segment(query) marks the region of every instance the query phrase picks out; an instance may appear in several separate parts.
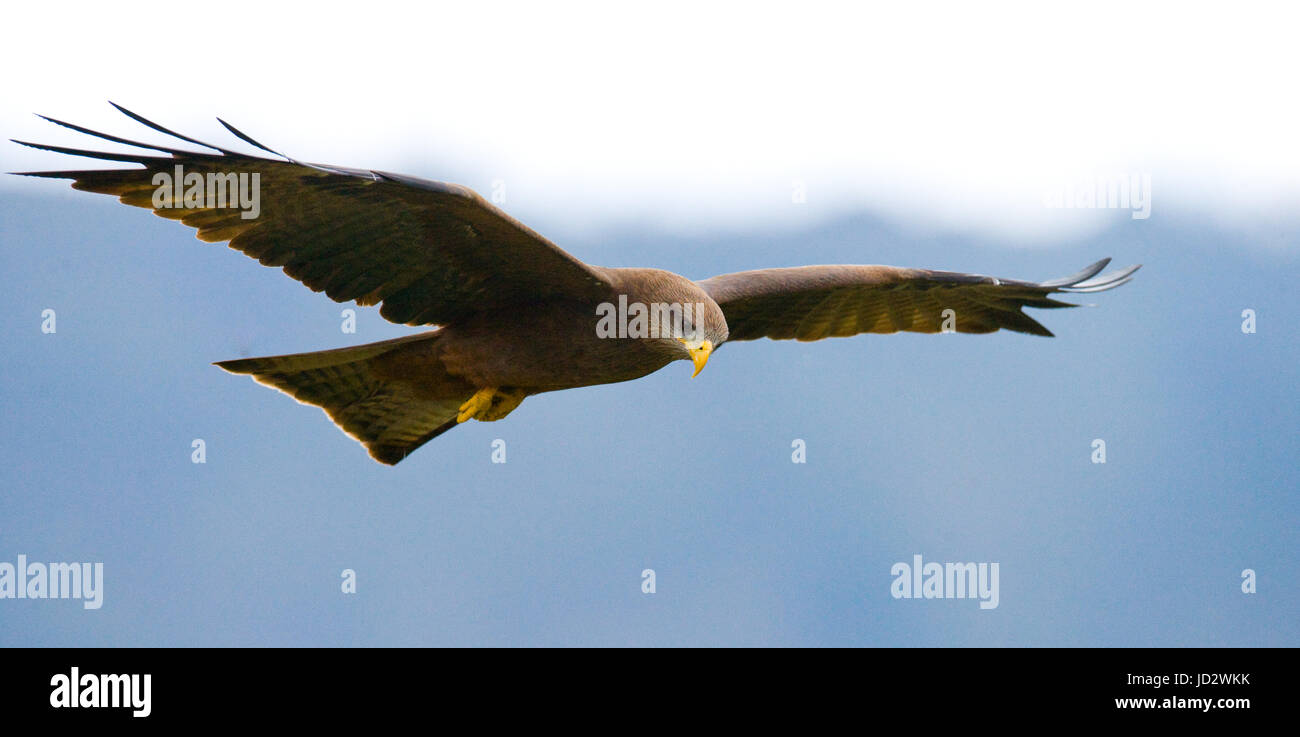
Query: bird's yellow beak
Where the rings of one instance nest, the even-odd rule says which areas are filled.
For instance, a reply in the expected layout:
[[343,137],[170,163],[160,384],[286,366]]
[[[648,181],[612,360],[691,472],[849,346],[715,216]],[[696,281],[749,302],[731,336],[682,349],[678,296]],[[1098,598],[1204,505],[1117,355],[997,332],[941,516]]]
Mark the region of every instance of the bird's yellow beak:
[[683,338],[678,338],[688,349],[695,367],[692,377],[698,376],[705,366],[713,349],[713,345],[710,340],[694,341],[689,341]]

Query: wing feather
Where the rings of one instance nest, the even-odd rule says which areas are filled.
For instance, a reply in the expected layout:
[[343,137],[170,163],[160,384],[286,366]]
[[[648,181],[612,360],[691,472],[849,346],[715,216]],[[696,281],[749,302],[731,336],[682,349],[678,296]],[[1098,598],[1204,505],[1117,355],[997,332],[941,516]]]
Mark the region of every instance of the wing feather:
[[1026,307],[1057,308],[1076,306],[1047,296],[1054,293],[1086,293],[1111,289],[1129,282],[1140,265],[1098,276],[1111,260],[1105,258],[1069,277],[1039,283],[994,278],[982,275],[881,266],[834,265],[768,269],[715,276],[697,283],[722,307],[730,333],[728,340],[789,339],[808,341],[866,333],[920,332],[939,333],[944,327],[945,310],[952,309],[956,333],[988,333],[1002,329],[1049,337],[1053,334],[1022,310]]
[[[169,155],[113,153],[17,141],[37,149],[103,160],[137,164],[143,168],[30,172],[25,175],[71,179],[75,189],[115,195],[125,204],[146,208],[196,229],[200,241],[223,242],[268,266],[281,267],[286,274],[336,301],[381,306],[380,315],[394,322],[415,325],[448,323],[479,310],[523,305],[552,298],[584,298],[602,295],[609,286],[603,271],[579,261],[465,187],[396,174],[303,163],[280,155],[222,120],[222,125],[239,139],[283,160],[247,155],[184,136],[116,105],[123,114],[156,131],[219,153],[202,153],[136,141],[53,119],[46,120],[84,134]],[[156,207],[154,176],[173,173],[177,167],[200,176],[258,175],[260,214],[246,219],[237,202],[173,202],[171,190],[161,193]]]

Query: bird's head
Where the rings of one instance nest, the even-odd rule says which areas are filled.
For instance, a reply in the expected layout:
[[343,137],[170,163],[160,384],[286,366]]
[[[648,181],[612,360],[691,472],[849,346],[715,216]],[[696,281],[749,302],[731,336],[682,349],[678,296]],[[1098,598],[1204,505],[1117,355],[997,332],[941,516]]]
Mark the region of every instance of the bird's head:
[[697,376],[708,362],[710,355],[729,337],[729,329],[722,309],[707,291],[694,282],[678,274],[658,269],[634,268],[617,268],[603,270],[614,286],[614,298],[603,302],[597,308],[596,333],[602,337],[624,337],[644,339],[652,346],[658,358],[668,361],[690,360],[696,368],[691,376]]
[[696,303],[696,308],[691,321],[684,320],[681,333],[675,337],[684,358],[689,358],[695,367],[691,378],[698,376],[707,363],[712,352],[728,338],[728,329],[722,310],[712,299]]

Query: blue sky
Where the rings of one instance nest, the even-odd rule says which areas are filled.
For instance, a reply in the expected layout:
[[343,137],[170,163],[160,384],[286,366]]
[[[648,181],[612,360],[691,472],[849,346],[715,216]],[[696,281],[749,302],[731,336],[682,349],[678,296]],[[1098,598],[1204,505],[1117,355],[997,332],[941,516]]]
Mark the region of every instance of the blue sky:
[[[69,601],[0,601],[2,645],[1300,645],[1296,490],[1296,235],[1278,231],[1270,248],[1201,221],[1123,220],[1097,238],[1042,251],[961,238],[916,239],[863,214],[799,231],[675,237],[643,231],[566,239],[562,216],[535,225],[582,258],[608,265],[649,264],[699,277],[734,269],[813,262],[876,262],[971,270],[1024,279],[1060,276],[1102,255],[1146,265],[1131,285],[1089,298],[1098,307],[1038,313],[1058,337],[894,335],[814,343],[760,342],[727,346],[694,381],[681,363],[641,381],[533,397],[504,422],[456,428],[392,469],[374,463],[318,411],[208,364],[225,358],[327,348],[403,334],[364,309],[355,336],[340,333],[340,306],[220,245],[200,244],[186,229],[100,196],[73,193],[57,197],[6,194],[0,212],[0,262],[11,283],[0,304],[7,339],[0,396],[9,428],[0,451],[0,559],[104,562],[106,603],[96,612]],[[999,562],[1000,605],[986,612],[972,600],[894,600],[890,567],[915,555],[939,562]],[[1258,593],[1242,594],[1239,574],[1248,567],[1258,574]],[[57,334],[41,334],[40,312],[57,309]],[[1240,312],[1257,310],[1258,333],[1242,334]],[[507,442],[507,464],[490,464],[491,441]],[[339,591],[344,568],[357,571],[358,593]],[[207,464],[190,463],[193,438],[207,443]],[[792,439],[807,442],[807,464],[791,463]],[[1089,460],[1096,437],[1108,443],[1105,465]],[[656,594],[639,589],[644,568],[656,570]]]

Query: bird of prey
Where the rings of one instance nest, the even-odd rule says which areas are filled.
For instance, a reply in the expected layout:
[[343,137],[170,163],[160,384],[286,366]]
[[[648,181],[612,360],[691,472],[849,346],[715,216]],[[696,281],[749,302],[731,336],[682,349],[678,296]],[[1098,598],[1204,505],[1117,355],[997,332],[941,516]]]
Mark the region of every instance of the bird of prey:
[[[273,158],[242,153],[181,135],[116,105],[123,114],[156,131],[209,151],[192,151],[135,141],[46,118],[78,132],[153,152],[122,154],[14,141],[47,151],[139,165],[144,168],[27,172],[23,175],[71,179],[78,190],[116,195],[122,201],[196,228],[199,240],[224,243],[340,302],[380,306],[381,316],[395,323],[435,329],[392,340],[325,351],[218,362],[228,372],[244,374],[321,409],[381,463],[394,465],[423,444],[469,419],[491,422],[505,417],[531,394],[637,379],[678,360],[690,360],[697,374],[723,343],[768,338],[808,341],[866,333],[923,332],[989,333],[1003,329],[1043,336],[1053,335],[1022,309],[1073,307],[1048,295],[1108,290],[1129,281],[1138,265],[1098,276],[1110,259],[1101,260],[1070,277],[1036,283],[961,273],[872,265],[828,265],[743,271],[696,281],[656,268],[603,268],[581,262],[466,187],[389,173],[299,162],[262,145],[219,118],[230,133]],[[252,183],[254,197],[214,197],[211,189]]]

